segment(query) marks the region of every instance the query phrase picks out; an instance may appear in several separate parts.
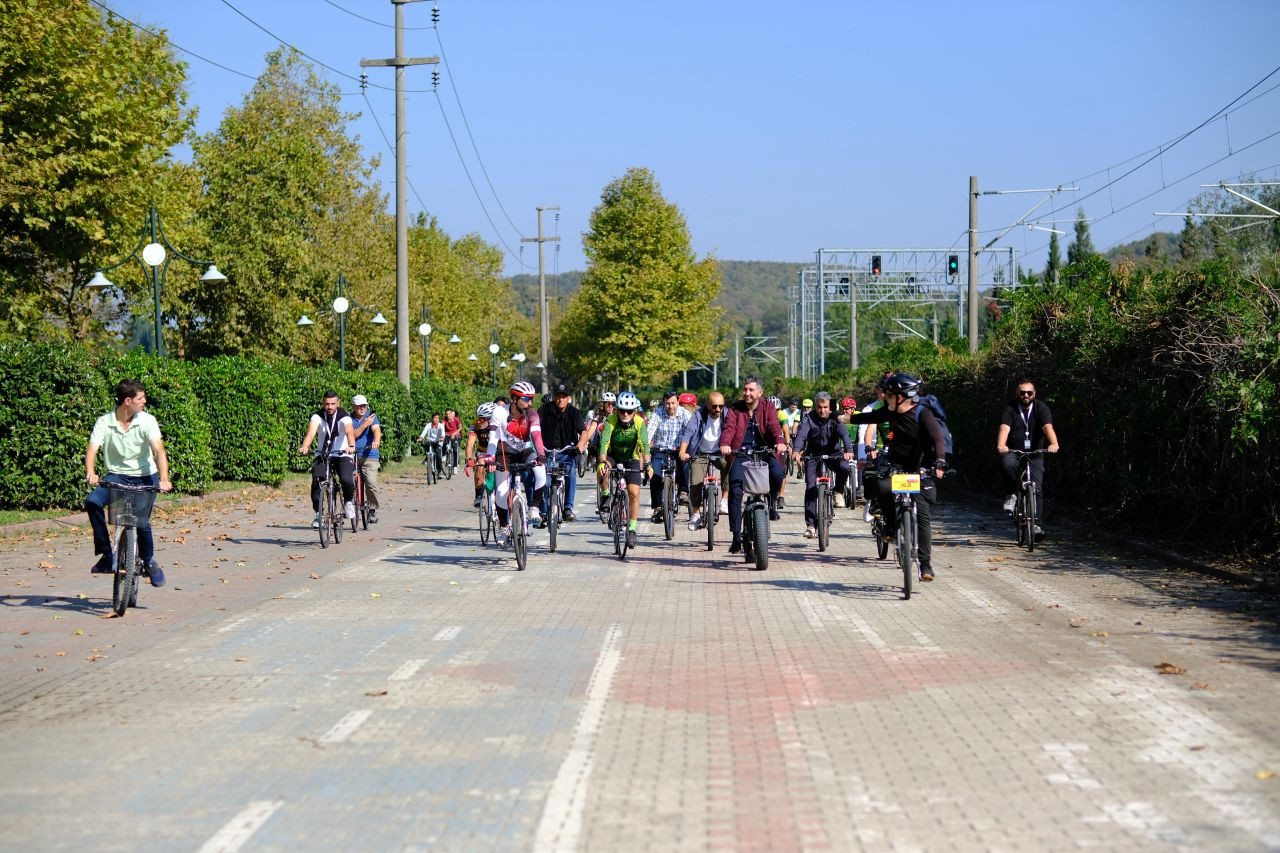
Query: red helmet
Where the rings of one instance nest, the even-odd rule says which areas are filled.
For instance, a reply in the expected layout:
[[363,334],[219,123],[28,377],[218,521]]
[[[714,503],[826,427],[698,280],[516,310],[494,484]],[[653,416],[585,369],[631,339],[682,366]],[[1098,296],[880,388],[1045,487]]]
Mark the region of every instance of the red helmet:
[[698,400],[696,395],[690,392],[683,392],[678,397],[678,405],[697,405]]
[[856,408],[857,404],[855,399],[851,397],[846,397],[841,400],[840,404],[842,408]]
[[509,389],[509,393],[514,396],[531,397],[535,396],[536,392],[532,384],[526,381],[517,381],[512,384]]

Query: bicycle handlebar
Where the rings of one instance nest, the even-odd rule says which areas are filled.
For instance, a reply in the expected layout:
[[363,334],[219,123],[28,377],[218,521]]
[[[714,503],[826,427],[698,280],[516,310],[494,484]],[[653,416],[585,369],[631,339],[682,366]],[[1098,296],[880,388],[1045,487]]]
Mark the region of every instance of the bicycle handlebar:
[[110,489],[137,492],[159,492],[161,491],[158,485],[130,484],[111,482],[100,480],[98,486],[104,486]]

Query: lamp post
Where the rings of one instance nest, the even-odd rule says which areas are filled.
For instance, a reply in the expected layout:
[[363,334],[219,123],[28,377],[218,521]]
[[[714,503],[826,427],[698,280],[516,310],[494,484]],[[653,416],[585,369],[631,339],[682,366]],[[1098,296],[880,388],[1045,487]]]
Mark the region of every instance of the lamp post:
[[497,388],[496,374],[497,368],[497,355],[500,349],[499,345],[495,341],[489,345],[488,349],[491,354],[491,381],[493,388]]
[[[340,357],[340,369],[345,371],[345,316],[354,306],[354,310],[374,310],[354,302],[348,295],[347,284],[344,274],[339,273],[334,292],[335,296],[331,304],[331,309],[336,318],[339,335]],[[381,311],[376,311],[370,323],[376,325],[386,325],[388,322]],[[311,326],[316,324],[304,313],[297,322],[296,326]]]
[[164,287],[170,253],[196,266],[208,266],[201,278],[203,282],[226,281],[226,276],[220,272],[212,261],[203,261],[187,256],[171,244],[164,232],[160,217],[155,207],[152,203],[148,211],[147,223],[144,232],[137,245],[124,259],[113,265],[97,270],[85,287],[97,289],[112,286],[112,282],[105,276],[105,272],[118,268],[131,260],[138,260],[153,290],[154,336],[153,353],[164,356],[160,299]]
[[432,331],[432,326],[428,321],[429,313],[425,305],[421,308],[421,315],[422,321],[418,327],[418,332],[421,337],[423,347],[424,359],[424,381],[429,379],[429,337]]
[[521,372],[523,365],[527,358],[526,354],[519,352],[512,356],[512,360],[517,363],[516,374],[517,379],[521,378]]

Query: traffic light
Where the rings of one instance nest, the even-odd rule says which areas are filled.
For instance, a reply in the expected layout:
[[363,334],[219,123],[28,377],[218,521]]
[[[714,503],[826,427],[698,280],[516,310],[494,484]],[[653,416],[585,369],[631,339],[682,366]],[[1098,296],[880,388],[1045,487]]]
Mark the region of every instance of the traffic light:
[[958,274],[958,255],[952,254],[948,256],[948,264],[947,268],[949,276],[954,276]]
[[873,255],[871,259],[871,274],[878,277],[881,273],[881,255]]

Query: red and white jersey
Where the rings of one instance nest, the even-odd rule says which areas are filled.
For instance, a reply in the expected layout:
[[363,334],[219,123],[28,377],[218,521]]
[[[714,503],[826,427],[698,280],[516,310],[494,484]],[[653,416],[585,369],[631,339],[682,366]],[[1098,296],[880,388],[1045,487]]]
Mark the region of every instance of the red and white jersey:
[[530,409],[523,414],[511,413],[501,423],[495,422],[490,432],[488,454],[497,455],[499,443],[511,454],[521,454],[531,447],[540,455],[546,455],[541,436],[541,428],[539,416],[535,410]]

